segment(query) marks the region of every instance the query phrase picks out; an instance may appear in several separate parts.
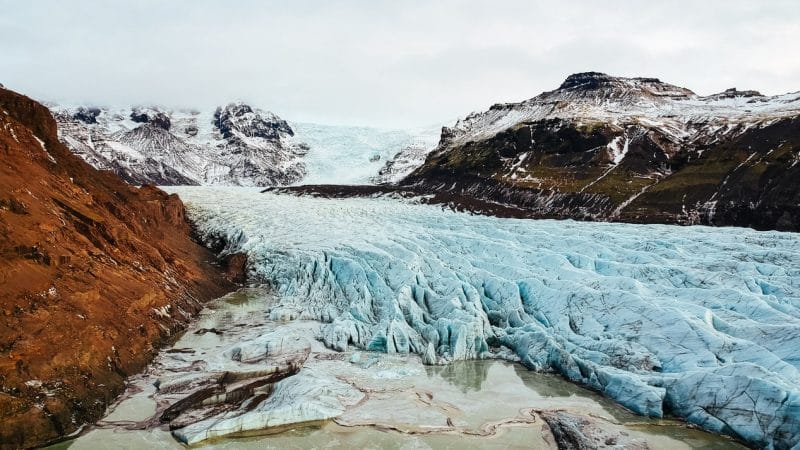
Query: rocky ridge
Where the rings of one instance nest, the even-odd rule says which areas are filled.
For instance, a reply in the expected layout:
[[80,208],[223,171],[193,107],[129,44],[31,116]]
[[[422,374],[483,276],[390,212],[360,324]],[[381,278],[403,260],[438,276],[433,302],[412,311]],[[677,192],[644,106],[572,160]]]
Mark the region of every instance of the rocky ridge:
[[[110,173],[95,170],[59,142],[56,123],[46,107],[12,91],[0,89],[0,260],[0,448],[24,448],[41,445],[71,433],[100,416],[111,401],[123,390],[126,376],[140,371],[153,356],[158,346],[172,339],[201,307],[203,301],[220,295],[232,287],[209,262],[215,257],[190,239],[190,226],[180,199],[151,186],[134,188]],[[87,120],[100,117],[93,110],[78,112]],[[155,119],[146,126],[164,127],[163,119]]]
[[755,91],[730,90],[704,97],[654,78],[625,78],[590,72],[570,75],[559,88],[519,103],[493,105],[488,111],[471,114],[451,127],[443,127],[439,144],[420,167],[399,183],[404,187],[457,195],[517,208],[520,216],[655,223],[734,225],[763,229],[800,230],[800,186],[795,181],[800,171],[800,93],[767,97]]
[[293,138],[294,132],[287,122],[271,112],[260,110],[244,103],[238,102],[219,107],[212,111],[174,110],[157,107],[109,108],[51,106],[58,123],[60,140],[75,153],[98,169],[112,171],[128,182],[136,185],[146,183],[161,185],[226,185],[267,186],[291,184],[303,178],[307,170],[302,160],[309,147]]

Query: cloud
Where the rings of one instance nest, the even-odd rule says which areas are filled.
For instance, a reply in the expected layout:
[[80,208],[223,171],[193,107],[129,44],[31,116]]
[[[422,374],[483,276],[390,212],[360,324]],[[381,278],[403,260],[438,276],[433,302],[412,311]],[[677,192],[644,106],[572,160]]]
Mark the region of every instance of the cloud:
[[794,0],[762,2],[732,0],[643,2],[637,1],[436,1],[257,1],[217,2],[198,0],[107,2],[60,0],[28,2],[0,0],[0,83],[40,99],[73,103],[120,104],[156,103],[173,106],[208,107],[235,99],[250,100],[291,120],[387,126],[412,126],[442,123],[498,102],[518,101],[556,87],[570,73],[593,69],[626,76],[655,76],[706,95],[732,86],[756,89],[772,94],[800,90],[800,33],[800,11]]

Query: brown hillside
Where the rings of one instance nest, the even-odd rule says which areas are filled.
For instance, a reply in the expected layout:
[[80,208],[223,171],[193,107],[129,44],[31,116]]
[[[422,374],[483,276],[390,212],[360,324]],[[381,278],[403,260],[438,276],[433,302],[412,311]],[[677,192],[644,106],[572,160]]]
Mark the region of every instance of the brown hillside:
[[37,446],[69,433],[100,416],[109,402],[122,391],[125,377],[142,369],[153,355],[156,347],[179,331],[200,308],[203,301],[220,295],[232,287],[209,262],[214,256],[190,240],[190,229],[181,200],[152,187],[133,188],[109,173],[98,172],[72,154],[58,141],[55,121],[45,107],[26,97],[0,88],[0,448]]

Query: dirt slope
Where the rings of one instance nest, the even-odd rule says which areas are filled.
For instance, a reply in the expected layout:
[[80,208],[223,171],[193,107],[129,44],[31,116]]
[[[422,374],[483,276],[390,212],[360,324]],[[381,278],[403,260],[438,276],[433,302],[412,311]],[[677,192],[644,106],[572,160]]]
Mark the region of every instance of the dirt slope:
[[230,290],[232,286],[210,263],[215,257],[190,239],[190,227],[180,200],[153,187],[133,188],[111,174],[94,170],[58,142],[56,123],[45,107],[26,97],[0,88],[0,449],[36,446],[72,432],[101,415],[107,405],[122,390],[125,377],[142,369],[159,345],[174,336],[201,307],[202,302]]

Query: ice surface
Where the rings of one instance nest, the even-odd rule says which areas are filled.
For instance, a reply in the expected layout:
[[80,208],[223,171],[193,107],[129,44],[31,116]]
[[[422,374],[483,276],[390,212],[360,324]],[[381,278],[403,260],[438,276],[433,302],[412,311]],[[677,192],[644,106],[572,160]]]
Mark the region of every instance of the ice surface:
[[255,405],[246,412],[236,411],[221,417],[215,417],[190,425],[172,432],[180,441],[190,445],[209,439],[253,431],[301,423],[324,421],[341,415],[347,407],[363,399],[364,395],[354,387],[329,375],[318,373],[312,369],[306,369],[295,375],[276,383],[274,389],[267,400]]
[[419,149],[417,160],[409,162],[408,169],[383,181],[394,181],[423,163],[426,154],[436,146],[439,136],[439,127],[408,130],[347,126],[334,126],[305,123],[291,123],[296,133],[295,138],[310,145],[310,150],[304,159],[308,172],[301,184],[369,184],[382,168],[400,152],[410,148]]
[[789,448],[800,443],[800,241],[797,234],[744,229],[502,219],[470,215],[389,199],[322,199],[258,193],[244,188],[173,188],[185,201],[203,239],[228,241],[227,251],[247,251],[253,275],[270,283],[280,296],[280,304],[271,308],[271,317],[307,317],[324,321],[320,336],[327,346],[340,350],[353,347],[396,353],[415,352],[436,363],[472,358],[499,357],[518,358],[531,369],[556,371],[571,380],[589,385],[638,413],[656,416],[672,412],[709,429],[739,436],[756,445]]

